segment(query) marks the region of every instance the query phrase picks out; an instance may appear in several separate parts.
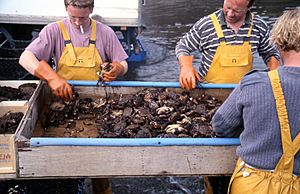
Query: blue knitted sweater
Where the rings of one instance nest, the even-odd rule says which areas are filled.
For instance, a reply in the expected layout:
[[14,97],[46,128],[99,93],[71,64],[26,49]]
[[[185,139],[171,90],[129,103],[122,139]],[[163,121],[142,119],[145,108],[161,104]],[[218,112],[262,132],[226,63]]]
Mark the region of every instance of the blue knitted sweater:
[[[237,149],[237,155],[248,164],[260,169],[274,170],[278,162],[282,155],[282,147],[280,130],[275,101],[267,71],[259,70],[254,70],[246,75],[218,110],[212,120],[213,129],[219,136],[226,137],[240,137],[241,144]],[[282,66],[278,68],[282,88],[285,98],[292,138],[293,140],[300,131],[300,67],[288,67]],[[300,151],[295,156],[294,174],[300,175]]]

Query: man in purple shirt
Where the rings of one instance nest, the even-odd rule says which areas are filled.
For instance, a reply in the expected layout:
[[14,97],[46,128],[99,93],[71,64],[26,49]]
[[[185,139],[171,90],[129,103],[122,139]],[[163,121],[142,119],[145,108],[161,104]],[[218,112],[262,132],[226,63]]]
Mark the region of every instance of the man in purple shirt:
[[[73,97],[73,92],[71,87],[66,80],[99,80],[99,72],[101,72],[101,78],[104,81],[113,81],[119,76],[123,75],[127,72],[128,66],[126,61],[127,55],[113,30],[107,26],[90,18],[92,12],[94,7],[94,0],[64,0],[66,10],[69,17],[57,22],[51,23],[44,27],[37,38],[30,44],[22,54],[19,62],[27,71],[41,79],[46,81],[54,93],[56,95],[64,100],[69,100]],[[108,179],[92,179],[93,189],[93,194],[112,194]],[[56,71],[53,70],[47,62],[53,58],[56,65]],[[107,63],[110,63],[110,70],[104,71],[102,70]]]
[[[110,71],[101,71],[101,75],[104,81],[113,81],[119,76],[124,75],[127,71],[128,65],[125,59],[128,57],[113,30],[109,27],[97,21],[91,19],[90,16],[94,7],[94,0],[64,0],[65,6],[69,17],[57,22],[50,23],[42,29],[38,36],[26,49],[22,54],[19,62],[27,71],[43,80],[47,81],[54,94],[65,100],[70,100],[73,94],[72,89],[66,80],[98,80],[100,70],[110,61]],[[53,57],[56,67],[56,71],[53,70],[47,62]]]

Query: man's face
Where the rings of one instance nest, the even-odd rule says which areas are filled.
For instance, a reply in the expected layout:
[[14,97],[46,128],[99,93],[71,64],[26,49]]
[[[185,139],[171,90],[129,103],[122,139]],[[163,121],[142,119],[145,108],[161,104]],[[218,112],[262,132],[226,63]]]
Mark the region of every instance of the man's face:
[[223,8],[224,10],[226,22],[233,24],[240,22],[243,21],[248,10],[248,8],[249,0],[224,0]]
[[88,26],[90,24],[90,20],[89,16],[92,12],[93,11],[89,8],[80,8],[72,6],[69,5],[66,9],[66,10],[68,14],[72,24],[78,28],[80,27],[80,25],[84,26]]

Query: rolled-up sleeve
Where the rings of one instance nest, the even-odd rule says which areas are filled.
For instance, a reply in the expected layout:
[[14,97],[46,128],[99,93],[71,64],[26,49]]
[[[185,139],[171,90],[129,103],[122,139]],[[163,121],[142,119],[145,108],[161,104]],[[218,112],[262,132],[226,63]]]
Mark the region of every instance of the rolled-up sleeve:
[[259,27],[261,40],[260,41],[260,46],[258,47],[258,51],[260,55],[263,59],[266,64],[267,64],[270,58],[270,57],[274,56],[279,62],[280,58],[280,54],[278,50],[275,46],[270,44],[269,38],[270,32],[268,25],[262,20],[261,21],[259,17],[258,19],[259,20],[258,25]]
[[204,18],[201,19],[193,25],[193,26],[177,43],[175,50],[176,56],[178,58],[182,55],[184,55],[189,56],[191,51],[192,52],[198,49],[201,53],[201,34],[205,26],[204,23]]

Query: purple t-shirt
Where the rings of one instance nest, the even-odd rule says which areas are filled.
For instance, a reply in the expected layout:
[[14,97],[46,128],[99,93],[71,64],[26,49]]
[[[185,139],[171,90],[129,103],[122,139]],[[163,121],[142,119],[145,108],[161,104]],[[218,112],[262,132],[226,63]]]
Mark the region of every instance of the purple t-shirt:
[[[56,22],[54,22],[45,26],[41,31],[38,37],[25,49],[30,51],[40,60],[48,60],[53,57],[56,63],[57,64],[65,47],[63,36],[61,30]],[[128,57],[117,37],[115,33],[111,28],[106,25],[96,21],[96,28],[97,32],[96,39],[96,46],[101,57],[103,62],[110,61],[124,61]],[[70,37],[73,47],[87,47],[89,44],[89,40],[91,32],[91,24],[87,31],[83,34],[81,34],[80,29],[78,29],[71,24],[69,18],[62,19],[62,21]]]

